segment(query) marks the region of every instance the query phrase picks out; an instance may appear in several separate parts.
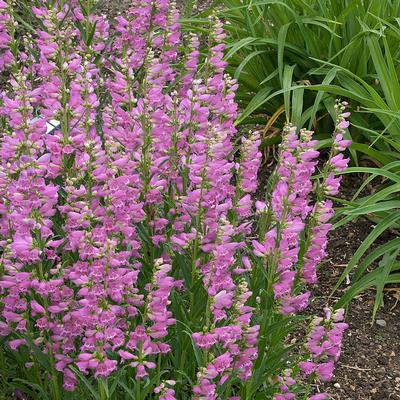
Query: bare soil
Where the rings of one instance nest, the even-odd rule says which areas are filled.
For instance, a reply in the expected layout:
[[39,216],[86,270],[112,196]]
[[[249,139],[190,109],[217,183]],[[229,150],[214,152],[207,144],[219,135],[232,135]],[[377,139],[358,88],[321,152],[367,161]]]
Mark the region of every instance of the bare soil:
[[[400,400],[400,288],[392,287],[385,290],[384,305],[378,312],[375,321],[371,320],[374,301],[374,291],[369,291],[356,297],[348,309],[346,319],[349,325],[344,341],[343,352],[335,372],[334,380],[323,388],[336,400]],[[328,302],[328,296],[351,257],[373,227],[372,223],[364,218],[341,227],[330,234],[329,241],[327,262],[322,266],[319,272],[319,283],[315,293],[317,297],[314,302],[314,306],[319,308]],[[359,178],[348,178],[344,181],[342,196],[348,198],[360,184]],[[393,237],[388,233],[379,238],[379,243],[383,243]],[[346,288],[344,284],[335,295],[340,296]],[[377,324],[378,319],[383,326]]]

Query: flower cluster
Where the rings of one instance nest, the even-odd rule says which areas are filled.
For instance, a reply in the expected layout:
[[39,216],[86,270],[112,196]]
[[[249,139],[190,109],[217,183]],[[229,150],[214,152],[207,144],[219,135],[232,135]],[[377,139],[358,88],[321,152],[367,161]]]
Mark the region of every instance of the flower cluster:
[[[272,285],[275,301],[282,315],[296,314],[307,307],[311,293],[306,287],[317,282],[317,267],[326,255],[327,236],[331,226],[328,222],[333,215],[332,202],[323,197],[332,193],[327,188],[334,180],[337,190],[341,179],[334,176],[346,168],[349,160],[344,158],[342,153],[352,142],[342,138],[348,125],[346,119],[349,115],[345,110],[347,103],[336,103],[337,116],[333,145],[328,159],[321,171],[322,178],[317,189],[313,191],[312,180],[317,165],[319,153],[316,149],[317,142],[313,140],[311,131],[301,130],[297,135],[297,129],[290,125],[286,126],[280,150],[280,157],[273,180],[273,188],[267,199],[267,203],[258,201],[255,206],[260,214],[266,214],[267,219],[261,220],[262,227],[259,239],[252,241],[254,255],[258,257]],[[346,328],[345,324],[339,324],[342,333],[336,336],[335,348],[330,348],[330,352],[336,351],[334,358],[314,366],[315,375],[325,381],[332,379],[334,363],[338,359],[343,333]],[[281,379],[280,392],[274,398],[283,400],[295,398],[295,392],[290,389],[297,383],[289,371]],[[316,394],[322,398],[323,394]]]
[[296,293],[298,276],[300,272],[298,266],[301,237],[306,227],[310,215],[313,209],[311,203],[312,185],[311,178],[316,168],[319,152],[315,150],[316,141],[312,139],[312,132],[303,129],[298,136],[296,127],[287,126],[283,134],[283,141],[281,148],[280,159],[276,171],[274,188],[269,199],[269,205],[258,202],[258,208],[262,210],[270,210],[269,222],[261,241],[253,240],[254,254],[264,259],[266,268],[271,272],[271,279],[276,280],[273,285],[274,297],[279,301],[282,314],[291,314],[302,310],[307,306],[310,292]]
[[330,200],[323,199],[323,195],[334,195],[338,193],[340,185],[341,176],[337,176],[340,172],[346,169],[350,159],[343,157],[343,152],[351,144],[351,140],[346,140],[342,138],[345,133],[345,129],[349,126],[349,122],[345,119],[350,116],[350,112],[345,112],[347,106],[346,102],[338,102],[335,107],[337,115],[336,126],[334,136],[334,143],[327,161],[322,172],[323,178],[321,185],[323,193],[319,196],[313,210],[311,222],[309,224],[309,234],[307,244],[307,250],[304,256],[304,263],[302,267],[301,274],[304,281],[310,284],[315,283],[317,279],[316,268],[326,255],[327,237],[329,231],[331,227],[329,221],[333,215],[333,206]]
[[154,393],[158,394],[159,396],[159,400],[175,400],[175,390],[168,386],[174,386],[176,382],[172,380],[168,380],[164,382],[163,382],[157,387],[154,389]]
[[[316,379],[323,382],[330,381],[333,377],[334,367],[340,356],[343,337],[344,333],[348,326],[343,320],[344,314],[343,310],[339,310],[332,312],[329,308],[325,308],[325,318],[315,317],[311,323],[305,346],[305,359],[298,362],[299,372],[297,375],[293,375],[293,369],[288,369],[278,378],[279,384],[279,393],[274,395],[274,400],[291,400],[296,398],[296,387],[303,387]],[[329,398],[329,395],[325,393],[317,393],[307,398],[310,400],[324,400]]]
[[[139,400],[142,388],[161,399],[188,398],[213,400],[223,398],[239,399],[240,387],[262,388],[255,379],[268,380],[261,369],[268,351],[267,332],[270,325],[306,308],[311,292],[305,286],[316,282],[316,266],[324,257],[332,205],[323,196],[334,193],[340,182],[334,174],[348,165],[341,152],[350,144],[342,138],[347,125],[344,104],[339,104],[335,141],[318,194],[314,192],[312,181],[319,155],[311,132],[288,125],[284,130],[279,161],[265,202],[254,201],[261,158],[259,132],[253,132],[237,141],[235,91],[238,83],[225,73],[223,33],[221,21],[210,16],[210,35],[203,60],[198,35],[181,35],[177,8],[166,0],[133,0],[130,9],[111,24],[102,16],[96,14],[93,2],[37,0],[31,10],[39,28],[27,43],[21,40],[13,54],[9,48],[16,39],[12,17],[12,2],[0,0],[0,68],[13,68],[9,91],[1,93],[0,174],[0,333],[14,352],[23,349],[29,360],[26,365],[44,368],[35,358],[39,352],[48,361],[47,376],[51,376],[50,398],[63,399],[63,391],[75,391],[82,375],[103,383],[123,370],[131,376]],[[336,325],[308,345],[315,364],[312,373],[320,377],[329,375],[323,365],[337,360],[344,325]],[[323,329],[332,322],[327,316],[314,330]],[[281,386],[291,387],[290,375],[286,376]],[[264,373],[282,377],[282,369]],[[241,144],[236,154],[235,141]]]
[[306,377],[313,373],[322,381],[328,381],[332,379],[334,367],[340,356],[342,342],[344,331],[348,328],[347,324],[343,322],[343,310],[339,310],[333,313],[329,309],[325,309],[325,318],[315,318],[312,322],[311,327],[306,346],[310,354],[312,361],[304,361],[299,364],[300,368]]
[[13,61],[13,55],[10,46],[13,40],[14,28],[15,21],[13,20],[11,10],[10,4],[5,0],[1,0],[0,3],[0,72],[2,72],[6,67],[10,66]]

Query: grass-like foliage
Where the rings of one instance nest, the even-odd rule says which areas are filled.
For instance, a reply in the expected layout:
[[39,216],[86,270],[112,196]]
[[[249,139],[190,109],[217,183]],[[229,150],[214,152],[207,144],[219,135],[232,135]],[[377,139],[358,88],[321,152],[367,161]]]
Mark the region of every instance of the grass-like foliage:
[[[348,127],[347,103],[336,103],[333,144],[325,165],[318,165],[317,144],[310,131],[285,125],[278,164],[269,181],[269,188],[262,201],[254,201],[261,156],[259,134],[253,131],[239,139],[235,128],[237,83],[225,73],[223,24],[213,17],[208,22],[210,37],[181,36],[177,9],[167,1],[136,0],[125,14],[116,18],[111,27],[91,0],[35,1],[32,9],[15,8],[12,0],[0,0],[1,73],[9,78],[1,93],[0,122],[0,278],[1,392],[7,397],[38,399],[259,399],[326,399],[326,393],[315,393],[315,382],[329,380],[339,356],[345,325],[342,311],[324,310],[324,317],[304,316],[316,278],[316,268],[324,258],[333,204],[325,197],[336,194],[341,180],[337,175],[346,169],[349,160],[342,153],[351,143],[342,137]],[[208,44],[203,62],[199,50],[200,41]],[[25,24],[20,23],[22,13],[31,13]]]
[[[398,95],[397,61],[399,32],[397,19],[400,15],[400,4],[394,1],[368,0],[309,1],[293,0],[220,0],[215,2],[217,11],[225,23],[228,34],[226,59],[229,63],[228,71],[241,83],[237,98],[244,110],[237,123],[249,121],[249,117],[255,113],[275,117],[283,114],[287,119],[303,127],[306,123],[317,124],[315,113],[329,109],[333,115],[334,96],[353,98],[352,105],[380,109],[384,108],[376,96],[371,95],[370,90],[386,95],[389,106]],[[193,27],[203,28],[201,16],[190,21]],[[352,131],[360,135],[367,134],[353,126]],[[386,57],[389,70],[384,72],[382,68]],[[360,120],[361,114],[353,114],[353,119]],[[384,118],[382,113],[377,113],[378,118]],[[366,87],[360,80],[371,86]],[[326,125],[322,125],[323,132]]]
[[[339,218],[334,227],[338,229],[346,223],[355,220],[361,216],[366,216],[376,224],[352,257],[339,279],[335,288],[337,289],[347,276],[351,276],[352,284],[338,302],[338,306],[345,306],[359,293],[371,288],[376,289],[375,302],[372,314],[374,318],[379,307],[383,302],[383,291],[386,284],[400,284],[400,264],[398,259],[400,239],[398,236],[400,203],[399,198],[400,186],[399,161],[394,161],[381,168],[361,167],[349,168],[345,173],[364,173],[367,177],[361,186],[350,201],[346,201],[344,205],[337,214]],[[364,196],[360,196],[366,186],[374,183],[377,179],[381,180],[375,192]],[[389,241],[378,244],[374,243],[386,232],[392,233],[392,237]]]

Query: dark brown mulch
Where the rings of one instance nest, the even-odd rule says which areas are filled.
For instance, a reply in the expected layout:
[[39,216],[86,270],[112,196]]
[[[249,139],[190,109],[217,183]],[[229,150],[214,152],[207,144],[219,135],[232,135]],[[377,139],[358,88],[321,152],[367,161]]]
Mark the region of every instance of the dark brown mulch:
[[[384,305],[378,312],[375,321],[379,321],[382,326],[372,321],[372,310],[374,302],[374,292],[370,291],[360,295],[350,304],[346,318],[349,328],[345,337],[342,356],[338,364],[333,382],[327,385],[323,389],[329,392],[334,400],[400,400],[400,304],[396,298],[400,293],[395,287],[385,292]],[[319,309],[328,302],[328,296],[351,257],[365,238],[370,232],[373,226],[371,222],[363,218],[356,222],[349,223],[330,234],[328,252],[328,260],[321,268],[319,274],[319,283],[315,293],[317,297],[314,302],[313,306]],[[347,178],[344,183],[343,196],[350,197],[361,182],[354,178]],[[379,243],[383,243],[391,238],[390,232],[379,238]],[[345,286],[334,295],[342,295]]]
[[132,3],[132,1],[128,0],[115,0],[111,1],[107,0],[100,0],[98,4],[98,6],[103,14],[107,16],[108,18],[112,20],[113,19],[117,16],[124,13],[129,7]]

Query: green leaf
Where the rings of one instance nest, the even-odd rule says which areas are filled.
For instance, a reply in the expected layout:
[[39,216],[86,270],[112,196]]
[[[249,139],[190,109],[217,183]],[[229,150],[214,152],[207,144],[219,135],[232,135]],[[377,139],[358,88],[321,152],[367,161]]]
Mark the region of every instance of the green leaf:
[[285,68],[283,60],[284,56],[285,45],[287,33],[289,28],[291,24],[291,22],[280,27],[278,35],[278,65],[279,77],[282,87],[284,87],[283,84],[283,76],[284,68]]
[[334,307],[336,309],[341,308],[347,305],[354,297],[368,289],[374,286],[374,282],[375,278],[379,275],[380,270],[376,270],[366,275],[356,282],[352,283],[352,284],[335,304]]
[[396,183],[396,184],[391,185],[382,189],[371,195],[370,195],[363,199],[363,201],[362,205],[373,204],[377,203],[379,201],[383,200],[394,193],[398,193],[400,190],[400,183]]
[[276,69],[270,73],[259,85],[261,86],[267,82],[271,80],[279,74],[279,73],[278,69]]
[[[334,308],[336,309],[341,308],[347,305],[354,297],[363,292],[377,286],[377,278],[378,280],[382,273],[382,268],[378,268],[373,271],[367,274],[357,281],[352,284],[335,304]],[[400,278],[400,273],[395,274],[393,273],[388,275],[386,280],[386,284],[398,283]],[[396,262],[396,263],[391,264],[391,270],[394,271],[400,269],[400,263]]]
[[291,121],[294,126],[296,126],[300,128],[302,125],[301,119],[302,117],[303,107],[304,89],[301,89],[293,91],[292,100],[292,108]]
[[398,247],[400,247],[400,238],[395,238],[381,245],[368,254],[359,265],[354,275],[354,282],[361,278],[366,269],[375,261],[385,254],[395,250]]
[[394,159],[390,155],[386,155],[385,153],[370,147],[370,146],[366,144],[353,142],[351,146],[351,148],[355,150],[365,154],[371,158],[371,159],[379,161],[380,164],[384,165],[389,163]]
[[347,266],[341,275],[339,279],[332,292],[335,292],[348,275],[353,269],[361,258],[379,236],[386,230],[396,223],[400,218],[400,214],[394,215],[390,214],[377,224],[377,225],[370,233],[367,237],[359,247],[353,256],[350,260]]
[[400,200],[388,200],[390,201],[386,201],[374,204],[369,204],[364,206],[362,205],[357,206],[353,209],[347,210],[349,211],[344,211],[345,214],[354,215],[362,215],[374,213],[382,211],[390,210],[398,208],[400,208]]
[[226,47],[229,49],[226,55],[225,56],[225,60],[228,60],[242,48],[256,41],[256,38],[250,37],[246,37],[241,40],[233,45]]
[[48,395],[41,386],[37,384],[23,379],[17,378],[13,380],[16,382],[21,382],[32,388],[36,390],[40,393],[40,399],[45,400],[50,400],[49,396]]
[[[375,35],[369,35],[367,38],[367,42],[373,62],[375,67],[386,99],[390,108],[396,110],[400,105],[400,89],[397,75],[394,80],[392,80],[391,73],[388,66],[385,62],[385,58],[382,52],[378,39]],[[386,59],[389,60],[392,65],[393,63],[389,53],[386,54]],[[392,66],[393,70],[394,68],[393,64]]]
[[28,23],[25,19],[21,18],[21,16],[16,13],[13,14],[15,15],[13,15],[16,20],[23,25],[26,29],[30,31],[31,33],[36,34],[36,29],[34,29],[32,25]]
[[377,277],[375,282],[376,290],[374,306],[373,310],[372,319],[374,319],[377,311],[379,307],[383,302],[383,291],[398,254],[400,250],[398,249],[392,254],[386,253],[384,256],[379,268],[380,272]]
[[293,74],[294,70],[296,66],[295,65],[291,66],[285,65],[283,75],[282,87],[283,87],[284,102],[286,115],[286,121],[290,123],[292,117],[291,112],[290,92],[292,88]]
[[203,355],[201,351],[197,346],[194,341],[192,335],[192,333],[184,330],[183,332],[189,337],[192,344],[193,349],[195,356],[198,368],[200,368],[204,367],[204,364]]
[[[264,54],[268,51],[264,50],[257,50],[259,51],[254,51],[247,55],[239,65],[236,69],[235,72],[234,77],[235,79],[239,79],[240,75],[241,75],[243,70],[246,66],[253,58],[258,56],[259,55]],[[265,82],[264,81],[260,83],[260,87]]]
[[256,110],[268,101],[272,88],[268,87],[265,87],[260,90],[253,98],[249,103],[238,119],[237,119],[235,124],[237,125]]
[[128,396],[129,398],[133,400],[137,400],[135,393],[123,382],[122,381],[118,381],[118,385],[122,387],[124,390],[124,394]]
[[119,382],[125,375],[127,366],[125,366],[123,367],[118,369],[118,372],[114,375],[112,377],[113,380],[109,390],[109,396],[111,399],[117,387]]
[[95,32],[96,32],[97,21],[95,21],[92,25],[90,29],[89,34],[87,36],[87,40],[86,42],[87,46],[91,46]]
[[[312,125],[314,124],[314,120],[321,103],[323,96],[327,94],[323,91],[321,91],[317,93],[313,106],[311,113],[309,125],[309,129],[311,129]],[[337,74],[337,68],[331,68],[327,74],[321,84],[326,86],[330,84],[335,78]]]
[[[30,396],[30,399],[39,400],[41,400],[36,391],[33,390],[29,387],[32,385],[26,386],[22,384],[24,380],[20,379],[18,379],[18,383],[12,382],[8,383],[8,387],[12,390],[18,390]],[[12,398],[11,396],[10,399]]]
[[179,275],[178,273],[179,278],[183,276],[185,283],[186,287],[192,287],[193,283],[192,270],[192,266],[190,261],[188,257],[184,254],[180,254],[176,252],[174,254],[174,263],[176,263],[176,266],[179,271]]
[[69,366],[69,367],[82,382],[84,385],[92,395],[95,400],[101,400],[100,397],[99,393],[97,392],[95,388],[85,376],[74,366]]
[[43,353],[39,347],[35,344],[29,336],[26,335],[22,337],[26,340],[28,346],[33,352],[35,356],[35,358],[43,367],[46,371],[50,373],[52,370],[50,362],[48,356]]

